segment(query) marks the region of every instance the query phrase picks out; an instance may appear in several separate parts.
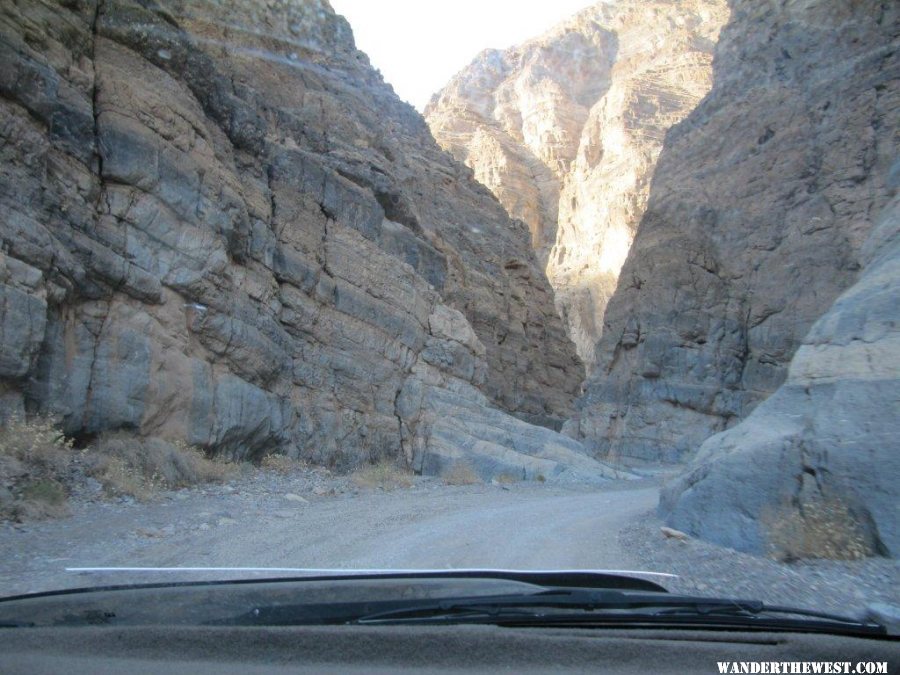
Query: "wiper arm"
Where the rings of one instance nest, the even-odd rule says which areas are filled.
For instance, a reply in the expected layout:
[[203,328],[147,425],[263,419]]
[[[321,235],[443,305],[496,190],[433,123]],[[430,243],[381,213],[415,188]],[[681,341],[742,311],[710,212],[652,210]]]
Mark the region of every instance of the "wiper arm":
[[213,622],[217,625],[304,625],[345,624],[361,625],[483,623],[506,626],[683,626],[744,629],[837,632],[874,636],[887,634],[883,626],[835,615],[787,607],[768,606],[759,601],[672,595],[658,592],[640,592],[562,587],[531,593],[452,597],[437,599],[367,601],[342,603],[274,605],[259,607],[241,615]]
[[695,597],[651,593],[643,594],[586,590],[555,589],[535,594],[442,600],[428,604],[421,603],[362,616],[352,622],[356,624],[476,622],[515,626],[538,625],[664,625],[668,624],[773,629],[784,629],[831,632],[835,631],[869,635],[887,635],[886,629],[879,625],[837,615],[788,607],[766,605],[760,601]]
[[317,604],[289,604],[258,607],[249,612],[217,622],[233,625],[288,625],[338,623],[368,623],[439,617],[443,615],[453,615],[456,619],[463,615],[514,613],[519,616],[532,614],[540,609],[563,609],[588,611],[603,610],[638,609],[644,607],[690,607],[699,612],[748,612],[759,611],[763,604],[756,601],[744,601],[681,597],[657,592],[640,593],[611,590],[585,589],[561,587],[530,593],[451,597],[438,599],[370,601]]
[[357,619],[357,623],[370,623],[409,618],[423,618],[472,613],[498,614],[513,611],[530,610],[532,614],[543,609],[567,609],[588,612],[655,608],[662,611],[681,612],[689,611],[698,615],[719,614],[754,614],[762,611],[764,604],[758,601],[693,597],[654,593],[627,593],[616,591],[577,589],[552,589],[538,593],[441,599],[437,601],[410,603],[406,606],[364,616]]

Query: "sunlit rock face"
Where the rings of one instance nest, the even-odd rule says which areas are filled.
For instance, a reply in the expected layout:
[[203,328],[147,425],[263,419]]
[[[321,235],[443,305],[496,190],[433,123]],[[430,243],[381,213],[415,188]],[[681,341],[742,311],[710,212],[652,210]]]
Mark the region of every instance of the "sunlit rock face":
[[[848,3],[838,0],[767,2],[733,0],[731,16],[716,47],[712,91],[695,110],[668,133],[655,170],[648,204],[607,311],[595,369],[586,386],[575,425],[598,453],[676,462],[689,456],[711,435],[734,426],[783,384],[792,358],[813,324],[858,277],[862,263],[861,248],[890,195],[888,175],[900,151],[900,4],[871,1]],[[864,414],[847,398],[846,413],[850,417]]]
[[[565,473],[563,458],[580,447],[549,430],[568,416],[584,372],[553,305],[552,290],[535,258],[524,226],[511,220],[493,196],[434,142],[421,115],[399,100],[354,45],[350,26],[323,1],[192,0],[174,3],[87,0],[54,6],[30,0],[0,8],[0,414],[50,413],[83,441],[112,429],[188,442],[221,454],[250,459],[278,449],[338,468],[400,454],[418,467],[446,465],[429,458],[442,424],[454,426],[455,445],[486,478],[493,471],[551,476]],[[539,455],[546,447],[554,460],[530,461],[520,450]]]
[[472,168],[477,179],[491,189],[512,216],[523,220],[531,230],[532,242],[556,292],[556,303],[580,355],[590,370],[595,360],[595,345],[602,331],[603,314],[645,208],[654,167],[667,129],[687,115],[710,88],[712,51],[720,28],[729,14],[725,0],[624,1],[594,5],[536,39],[505,51],[486,50],[435,96],[426,110],[426,118],[438,143]]

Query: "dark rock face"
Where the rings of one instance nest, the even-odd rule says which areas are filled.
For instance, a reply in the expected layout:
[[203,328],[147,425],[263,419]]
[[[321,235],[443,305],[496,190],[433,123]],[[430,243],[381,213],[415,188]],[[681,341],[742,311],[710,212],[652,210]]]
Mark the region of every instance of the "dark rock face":
[[686,472],[664,489],[660,510],[671,525],[718,543],[748,552],[849,557],[877,554],[900,557],[900,460],[898,407],[900,392],[900,198],[893,199],[861,254],[866,265],[860,280],[844,292],[812,328],[792,360],[787,381],[740,424],[707,440]]
[[342,467],[405,450],[427,452],[428,440],[418,428],[419,407],[397,408],[403,388],[426,377],[429,387],[454,387],[483,407],[496,406],[526,420],[557,427],[568,413],[583,372],[555,310],[549,285],[535,261],[524,226],[511,221],[493,197],[434,143],[421,117],[398,99],[353,44],[350,28],[323,0],[273,3],[190,1],[161,3],[127,0],[82,0],[55,7],[26,2],[0,8],[0,409],[59,414],[67,432],[87,437],[111,429],[129,429],[140,435],[178,438],[228,455],[252,457],[277,449]]
[[731,18],[721,33],[715,56],[713,90],[686,120],[669,131],[654,177],[649,203],[605,317],[603,336],[597,347],[597,363],[572,426],[600,454],[678,461],[695,451],[708,436],[735,425],[784,382],[789,362],[813,323],[859,275],[862,246],[878,214],[888,201],[887,174],[900,148],[900,5],[873,1],[756,2],[733,0]]

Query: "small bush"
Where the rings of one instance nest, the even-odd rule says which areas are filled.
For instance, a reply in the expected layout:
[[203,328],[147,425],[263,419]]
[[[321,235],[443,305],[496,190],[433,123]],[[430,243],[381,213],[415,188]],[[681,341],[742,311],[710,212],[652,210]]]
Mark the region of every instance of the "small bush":
[[73,443],[47,417],[37,417],[24,421],[13,418],[0,427],[0,519],[21,520],[65,515],[68,511],[67,500],[73,489],[89,476],[99,481],[107,494],[147,499],[161,489],[173,489],[208,482],[221,482],[237,471],[235,465],[219,460],[207,458],[201,450],[180,442],[171,443],[158,439],[142,439],[121,432],[105,433],[91,446],[83,450],[73,450]]
[[289,475],[297,472],[305,468],[306,464],[300,460],[294,459],[282,454],[269,454],[264,457],[261,462],[261,468],[284,475]]
[[483,482],[471,466],[466,462],[457,462],[447,472],[442,475],[443,482],[447,485],[469,485],[480,484]]
[[511,474],[504,473],[497,476],[496,481],[501,484],[511,484],[519,482],[519,478]]
[[60,516],[67,512],[66,502],[73,458],[76,453],[72,449],[73,441],[65,437],[49,418],[37,417],[26,421],[16,418],[9,419],[0,429],[0,518],[22,519]]
[[861,525],[844,502],[837,499],[816,498],[799,506],[785,503],[776,508],[767,509],[761,516],[760,520],[772,557],[786,562],[805,558],[860,559],[875,553],[874,548]]
[[98,453],[90,457],[86,463],[86,473],[100,482],[107,495],[114,496],[130,496],[141,500],[148,499],[154,491],[149,484],[149,481],[144,480],[138,472],[129,467],[128,463],[122,458]]
[[48,476],[64,475],[68,470],[73,454],[73,441],[69,439],[56,427],[50,418],[38,417],[25,422],[14,417],[0,428],[0,456],[20,461],[32,470]]
[[57,481],[50,479],[45,479],[28,483],[22,490],[22,497],[27,500],[38,501],[42,502],[46,504],[56,506],[64,504],[67,498],[67,494],[64,487]]
[[385,490],[410,487],[413,483],[411,474],[409,470],[400,466],[396,462],[389,460],[382,460],[374,464],[365,465],[352,474],[351,479],[358,487],[379,488]]
[[207,482],[222,482],[236,469],[225,461],[207,458],[201,450],[181,442],[172,443],[159,439],[140,439],[130,435],[115,432],[103,434],[83,457],[86,473],[100,481],[108,494],[130,496],[139,499],[148,499],[161,489],[174,489]]

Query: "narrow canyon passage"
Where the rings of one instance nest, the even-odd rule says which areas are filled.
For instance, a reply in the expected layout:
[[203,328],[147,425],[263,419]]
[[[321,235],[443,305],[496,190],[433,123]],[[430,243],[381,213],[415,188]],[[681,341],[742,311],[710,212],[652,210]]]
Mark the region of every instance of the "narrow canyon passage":
[[[877,0],[603,0],[510,46],[480,51],[418,111],[354,39],[355,21],[324,0],[18,1],[0,9],[0,458],[0,596],[102,585],[271,576],[312,569],[620,569],[670,573],[668,591],[748,599],[844,614],[883,604],[900,613],[900,201],[900,4]],[[395,20],[383,27],[382,42],[410,49]],[[441,49],[436,42],[406,59],[426,66]],[[452,29],[432,19],[406,33]]]

